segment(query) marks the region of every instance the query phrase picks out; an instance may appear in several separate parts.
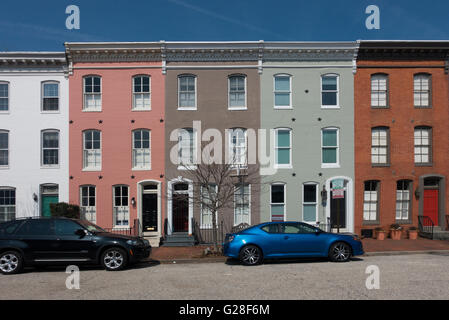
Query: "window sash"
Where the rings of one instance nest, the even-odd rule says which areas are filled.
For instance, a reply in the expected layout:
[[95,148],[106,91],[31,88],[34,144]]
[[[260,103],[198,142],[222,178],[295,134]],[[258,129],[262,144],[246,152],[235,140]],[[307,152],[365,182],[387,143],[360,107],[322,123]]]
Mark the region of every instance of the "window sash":
[[9,164],[9,133],[7,132],[0,132],[0,166],[8,166]]
[[59,132],[43,132],[42,137],[42,165],[50,166],[59,164]]
[[389,144],[388,129],[372,129],[372,139],[371,154],[371,158],[372,164],[388,164],[389,160]]
[[247,144],[246,129],[234,129],[229,131],[229,158],[230,164],[246,166],[247,162]]
[[401,181],[401,186],[399,187],[403,189],[397,189],[396,194],[396,220],[408,220],[409,218],[410,209],[411,205],[411,192],[409,184],[409,182],[405,181]]
[[274,81],[274,106],[277,107],[291,107],[291,77],[289,76],[275,76]]
[[[251,192],[250,185],[245,185],[242,189],[241,185],[236,185],[234,189],[234,225],[238,225],[244,223],[250,224],[250,210]],[[242,195],[242,190],[244,191]]]
[[178,89],[178,93],[179,107],[183,107],[192,108],[196,107],[196,78],[191,76],[186,76],[182,77],[179,77],[178,80],[179,84]]
[[195,156],[195,137],[193,129],[182,129],[178,134],[178,147],[179,145],[178,154],[179,164],[183,165],[184,164],[191,165],[189,164],[194,164]]
[[327,107],[334,107],[338,106],[338,90],[339,92],[338,83],[339,79],[338,76],[334,75],[330,76],[331,75],[327,76],[323,76],[322,79],[322,85],[321,89],[322,95],[322,106]]
[[[271,185],[271,196],[270,200],[271,218],[272,221],[284,221],[286,211],[285,210],[285,206],[286,198],[285,200],[286,192],[286,188],[285,184],[274,184],[276,185]],[[278,193],[280,194],[275,194],[274,191],[280,192]],[[272,198],[283,198],[278,200]]]
[[9,84],[7,83],[0,83],[0,111],[6,112],[4,111],[9,111]]
[[431,129],[423,128],[418,128],[420,129],[415,129],[414,134],[414,151],[415,163],[421,164],[430,163],[431,161],[431,152],[432,142]]
[[279,166],[291,166],[291,141],[292,139],[291,130],[285,129],[276,129],[275,152],[275,164]]
[[42,107],[42,111],[58,111],[59,109],[59,84],[57,83],[43,83],[43,91],[42,96],[43,102]]
[[376,75],[378,76],[372,76],[371,81],[371,106],[374,107],[387,107],[388,87],[388,77],[386,76]]
[[416,75],[414,78],[414,106],[417,107],[429,107],[430,105],[431,88],[430,81],[430,76],[426,75]]
[[[366,184],[365,182],[364,198],[363,207],[363,220],[366,221],[376,221],[378,220],[377,216],[378,210],[378,197],[379,199],[378,191],[378,187],[379,187],[377,182],[367,182]],[[367,188],[367,184],[368,183],[368,191]]]

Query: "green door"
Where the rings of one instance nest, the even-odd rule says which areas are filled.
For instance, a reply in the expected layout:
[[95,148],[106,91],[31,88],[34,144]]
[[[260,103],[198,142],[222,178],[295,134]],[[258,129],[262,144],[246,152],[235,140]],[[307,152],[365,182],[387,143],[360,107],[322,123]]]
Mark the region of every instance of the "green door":
[[42,195],[42,210],[41,208],[42,216],[45,217],[49,217],[51,216],[50,205],[52,203],[58,203],[58,196],[56,195]]

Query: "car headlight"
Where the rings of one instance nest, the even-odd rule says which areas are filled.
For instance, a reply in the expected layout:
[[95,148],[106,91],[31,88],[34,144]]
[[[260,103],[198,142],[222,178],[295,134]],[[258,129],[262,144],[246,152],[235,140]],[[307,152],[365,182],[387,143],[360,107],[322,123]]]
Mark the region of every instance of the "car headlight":
[[226,240],[227,244],[228,243],[232,242],[235,238],[235,236],[234,235],[230,235]]
[[137,246],[138,244],[138,240],[129,240],[128,239],[127,244],[133,246]]

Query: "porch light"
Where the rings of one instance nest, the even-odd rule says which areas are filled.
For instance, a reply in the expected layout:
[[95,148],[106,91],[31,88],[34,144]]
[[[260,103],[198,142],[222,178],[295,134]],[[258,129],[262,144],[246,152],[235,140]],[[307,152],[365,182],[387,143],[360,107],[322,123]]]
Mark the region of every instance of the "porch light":
[[132,206],[135,206],[136,203],[135,198],[136,197],[132,197],[131,202]]
[[38,195],[37,197],[36,193],[33,193],[32,197],[35,202],[39,201],[38,200]]

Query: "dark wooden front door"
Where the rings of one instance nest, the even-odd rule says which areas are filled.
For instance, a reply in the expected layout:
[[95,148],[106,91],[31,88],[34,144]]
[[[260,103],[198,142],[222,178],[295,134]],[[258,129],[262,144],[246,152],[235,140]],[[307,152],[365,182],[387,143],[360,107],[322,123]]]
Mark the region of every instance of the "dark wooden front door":
[[431,218],[435,226],[439,226],[438,217],[439,208],[438,205],[438,196],[439,190],[437,189],[425,189],[424,192],[424,210],[423,215]]
[[172,211],[173,227],[173,232],[188,232],[188,225],[189,207],[188,194],[176,194],[176,192],[173,196],[172,206],[173,205]]
[[331,219],[331,227],[334,228],[346,228],[346,195],[347,197],[346,190],[344,192],[344,198],[334,199],[333,199],[331,194],[331,211],[330,215]]
[[143,232],[153,232],[158,231],[158,195],[154,193],[148,194],[142,194],[142,224]]

